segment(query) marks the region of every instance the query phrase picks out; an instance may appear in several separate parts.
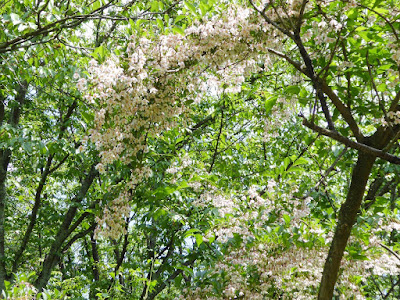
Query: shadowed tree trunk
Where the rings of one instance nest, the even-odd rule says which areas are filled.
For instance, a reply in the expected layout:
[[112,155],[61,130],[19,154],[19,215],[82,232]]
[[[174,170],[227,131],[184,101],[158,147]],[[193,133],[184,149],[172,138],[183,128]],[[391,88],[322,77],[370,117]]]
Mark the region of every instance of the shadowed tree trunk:
[[[6,185],[8,166],[10,162],[12,153],[9,148],[0,149],[0,294],[5,288],[4,282],[7,278],[5,246],[5,235],[6,205],[7,189]],[[28,83],[24,81],[18,84],[16,99],[10,103],[11,109],[8,122],[11,126],[16,127],[18,126],[23,105],[25,101],[25,95],[26,97]],[[4,104],[5,98],[0,95],[0,126],[1,126],[6,117]]]
[[359,152],[357,162],[353,170],[350,187],[345,201],[340,209],[338,222],[328,255],[328,257],[325,263],[318,299],[323,300],[331,299],[333,294],[335,284],[337,279],[341,261],[352,228],[356,220],[362,201],[366,187],[367,182],[374,164],[376,157],[360,152]]
[[60,227],[57,233],[54,241],[43,263],[42,271],[39,275],[35,283],[35,286],[40,293],[47,284],[54,266],[58,263],[61,256],[62,248],[63,243],[65,242],[72,232],[70,231],[70,227],[73,220],[78,210],[78,204],[85,198],[88,191],[98,173],[95,168],[95,164],[93,164],[90,170],[81,184],[81,187],[78,193],[70,207],[66,213],[63,222]]

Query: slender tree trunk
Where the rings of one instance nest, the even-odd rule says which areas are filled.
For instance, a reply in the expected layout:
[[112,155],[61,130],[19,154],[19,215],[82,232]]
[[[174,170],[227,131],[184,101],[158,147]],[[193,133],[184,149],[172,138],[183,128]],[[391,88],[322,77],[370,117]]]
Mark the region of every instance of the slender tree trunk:
[[320,300],[332,300],[335,284],[337,280],[341,261],[345,248],[353,226],[356,221],[357,215],[361,206],[362,200],[366,189],[366,185],[376,158],[377,157],[360,152],[359,151],[357,162],[353,170],[350,187],[345,201],[341,207],[338,221],[335,232],[325,264],[322,277],[318,298]]
[[41,204],[42,191],[43,191],[50,168],[52,163],[53,155],[48,157],[48,158],[44,172],[42,174],[35,196],[35,202],[31,212],[29,224],[26,230],[19,248],[16,252],[14,257],[14,261],[12,265],[12,275],[16,273],[20,262],[23,258],[23,254],[27,246],[34,227],[36,222],[37,216],[38,211]]
[[[6,209],[6,199],[7,195],[6,184],[8,167],[12,153],[10,149],[6,148],[0,150],[0,294],[5,288],[5,281],[7,277],[5,246],[5,231]],[[12,104],[12,108],[10,112],[8,122],[11,126],[16,127],[18,126],[22,109],[24,103],[28,85],[27,81],[23,81],[18,84],[17,93],[15,100]],[[0,124],[1,126],[6,117],[4,103],[5,98],[1,96],[0,103]]]
[[37,279],[35,283],[35,286],[40,293],[46,285],[51,276],[51,273],[54,267],[59,261],[62,254],[62,245],[71,234],[70,229],[71,224],[77,212],[78,208],[78,204],[85,198],[88,191],[98,173],[98,172],[95,168],[95,164],[93,164],[89,172],[86,177],[82,182],[80,190],[74,200],[64,217],[63,223],[61,225],[58,231],[54,241],[50,249],[48,254],[44,260],[42,270]]
[[11,152],[8,148],[4,150],[0,150],[0,294],[5,288],[4,282],[6,279],[6,267],[5,244],[5,218],[6,196],[7,198],[6,191],[6,186],[7,170],[10,159]]
[[[46,165],[42,173],[35,195],[35,199],[34,203],[29,219],[29,223],[23,237],[20,245],[14,256],[14,261],[12,265],[12,272],[11,276],[14,276],[18,270],[20,263],[23,259],[23,255],[26,249],[31,237],[31,235],[35,226],[38,215],[39,210],[42,203],[42,193],[45,187],[48,176],[58,168],[61,166],[68,156],[68,155],[63,159],[54,167],[52,169],[52,163],[54,158],[54,154],[50,154],[47,158]],[[60,129],[59,138],[62,137],[67,128],[67,123],[77,106],[76,100],[68,109],[67,113],[65,115],[62,119],[60,125]]]
[[93,277],[94,281],[94,283],[90,285],[90,290],[89,295],[90,299],[99,299],[96,295],[96,284],[100,279],[100,274],[98,266],[99,260],[100,262],[99,254],[97,246],[97,242],[94,236],[94,231],[92,231],[90,237],[90,241],[91,247],[89,247],[89,245],[87,250],[89,256],[89,248],[91,248],[91,255],[93,259],[92,270]]

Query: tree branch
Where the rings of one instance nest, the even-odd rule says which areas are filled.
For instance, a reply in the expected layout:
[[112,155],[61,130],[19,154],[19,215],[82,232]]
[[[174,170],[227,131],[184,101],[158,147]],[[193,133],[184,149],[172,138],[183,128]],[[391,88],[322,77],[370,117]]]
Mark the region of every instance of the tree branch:
[[271,19],[265,14],[265,10],[261,11],[259,10],[253,2],[252,0],[249,0],[250,3],[257,12],[263,17],[266,22],[274,27],[281,32],[290,37],[293,38],[293,34],[284,28],[279,25],[279,24],[275,22]]
[[218,149],[220,138],[222,132],[224,117],[224,112],[222,107],[221,112],[221,121],[219,131],[215,148],[214,153],[213,155],[211,164],[209,170],[209,174],[212,170],[215,162],[215,160],[218,154]]
[[391,104],[389,111],[396,111],[397,109],[398,104],[400,100],[400,89],[396,94]]
[[362,142],[363,138],[364,138],[356,122],[353,117],[349,108],[347,108],[326,82],[321,80],[321,86],[322,90],[329,98],[338,110],[347,124],[348,124],[350,128],[358,142]]
[[381,246],[393,255],[400,261],[400,257],[399,254],[398,254],[387,246],[381,243],[378,244]]
[[336,132],[325,129],[314,124],[310,122],[305,118],[303,116],[303,125],[304,125],[314,131],[331,138],[339,142],[340,142],[349,147],[363,152],[370,155],[381,158],[385,160],[394,164],[400,164],[400,157],[395,156],[383,151],[367,145],[357,142],[351,140],[343,136]]
[[[12,152],[8,147],[4,149],[0,149],[0,294],[5,288],[5,284],[4,282],[7,276],[6,264],[5,247],[5,226],[6,214],[7,192],[6,183],[9,163],[10,163]],[[18,83],[17,94],[15,98],[16,102],[15,106],[12,108],[9,120],[9,124],[14,127],[17,127],[19,122],[23,104],[24,104],[28,86],[27,80]]]
[[40,291],[44,288],[48,281],[50,277],[51,272],[54,266],[58,261],[61,254],[60,252],[63,242],[69,237],[70,233],[70,227],[71,223],[75,216],[78,209],[77,205],[85,198],[87,193],[95,178],[98,174],[98,172],[95,168],[96,163],[94,163],[83,181],[82,181],[80,190],[73,200],[72,203],[64,217],[63,223],[61,225],[57,233],[47,256],[44,261],[42,266],[42,270],[35,282],[35,287]]
[[[177,276],[183,272],[183,269],[178,269],[165,280],[163,281],[155,287],[154,291],[149,295],[148,299],[151,300],[155,298],[167,285],[167,283],[168,283],[177,277]],[[188,261],[181,265],[188,266],[192,264],[195,262],[196,258],[193,258]]]
[[96,227],[96,223],[94,223],[87,229],[74,235],[62,249],[61,252],[63,253],[67,251],[72,245],[74,242],[88,234],[93,231],[94,231],[95,227]]

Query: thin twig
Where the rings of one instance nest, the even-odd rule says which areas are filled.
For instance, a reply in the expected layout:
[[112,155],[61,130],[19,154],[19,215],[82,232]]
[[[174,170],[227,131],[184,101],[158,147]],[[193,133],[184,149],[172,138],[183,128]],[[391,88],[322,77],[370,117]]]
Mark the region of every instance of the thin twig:
[[221,112],[221,121],[219,131],[215,148],[211,164],[209,170],[209,174],[212,170],[215,162],[215,160],[218,154],[218,148],[221,135],[223,126],[224,116],[224,111],[222,107]]
[[398,254],[387,246],[381,243],[378,244],[381,246],[393,255],[400,261],[400,257],[399,254]]

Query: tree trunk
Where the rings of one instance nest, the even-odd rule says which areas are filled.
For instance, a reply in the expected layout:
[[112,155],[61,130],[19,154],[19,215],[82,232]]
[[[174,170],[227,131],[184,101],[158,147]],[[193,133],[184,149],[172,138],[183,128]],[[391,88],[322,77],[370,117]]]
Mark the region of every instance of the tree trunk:
[[[0,149],[0,294],[5,288],[5,281],[7,277],[6,263],[5,242],[5,231],[6,209],[6,205],[7,189],[6,185],[8,166],[10,162],[12,153],[9,148]],[[18,84],[17,93],[15,100],[10,106],[12,106],[9,116],[8,122],[11,126],[16,127],[18,126],[22,109],[24,103],[28,85],[27,81],[23,81]],[[6,116],[4,104],[5,98],[1,96],[0,103],[0,126],[1,126]]]
[[338,221],[333,239],[330,248],[325,264],[321,281],[318,298],[320,300],[329,300],[333,298],[334,287],[337,280],[341,261],[349,237],[353,226],[356,221],[357,215],[361,206],[362,200],[366,189],[366,185],[376,158],[377,157],[360,152],[359,151],[357,162],[353,170],[350,187],[345,201],[341,207]]
[[61,252],[63,244],[70,235],[70,226],[77,212],[78,208],[78,204],[85,198],[87,193],[95,178],[98,174],[98,172],[95,168],[95,164],[93,164],[89,172],[84,180],[82,181],[80,190],[74,200],[64,217],[63,222],[60,227],[53,243],[43,263],[42,270],[34,285],[40,293],[46,285],[51,276],[51,273],[54,267],[59,261],[62,254]]
[[[93,259],[92,270],[93,277],[94,281],[94,283],[90,285],[90,289],[89,296],[90,299],[99,299],[96,295],[96,285],[97,283],[100,279],[100,274],[98,265],[100,260],[99,254],[97,246],[97,242],[94,236],[94,231],[93,231],[90,236],[91,251],[91,255]],[[88,252],[88,257],[89,255],[89,246],[87,250]]]
[[5,221],[6,217],[5,212],[7,192],[6,193],[6,188],[7,170],[11,155],[11,151],[8,149],[0,150],[0,293],[5,290],[5,286],[4,282],[6,279],[7,272],[6,271],[6,266],[5,245]]

